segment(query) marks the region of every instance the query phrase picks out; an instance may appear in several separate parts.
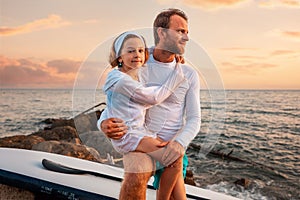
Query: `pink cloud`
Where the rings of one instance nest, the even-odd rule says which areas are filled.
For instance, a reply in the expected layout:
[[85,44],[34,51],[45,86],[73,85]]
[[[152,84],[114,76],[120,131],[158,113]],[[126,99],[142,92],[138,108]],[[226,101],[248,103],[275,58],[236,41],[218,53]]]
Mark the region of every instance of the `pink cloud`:
[[66,26],[70,24],[71,23],[67,21],[62,19],[60,16],[52,14],[53,15],[49,15],[47,18],[35,20],[36,21],[26,23],[26,24],[14,27],[0,27],[0,35],[5,36],[7,36],[21,34],[37,31],[41,30],[57,28],[64,26]]
[[225,7],[232,7],[240,4],[246,1],[244,0],[183,0],[183,3],[190,6],[203,8],[206,9],[213,9]]
[[292,53],[292,55],[298,52],[290,50],[276,50],[272,52],[271,51],[271,56],[275,56],[286,55],[291,55]]
[[[250,1],[248,0],[178,0],[178,3],[181,3],[187,6],[199,8],[207,10],[212,10],[222,8],[226,8],[235,7],[241,4]],[[173,0],[157,0],[158,3],[163,4],[169,4],[173,2]]]
[[257,50],[257,48],[253,48],[239,47],[228,47],[226,48],[221,48],[221,50],[226,51],[248,51],[249,50],[250,51]]
[[300,7],[300,3],[299,0],[270,0],[266,1],[260,1],[259,4],[260,6],[267,7],[283,7],[298,8]]
[[239,55],[241,56],[236,56],[234,57],[239,59],[246,60],[255,60],[264,59],[264,57],[262,56],[257,56],[243,55]]
[[[23,59],[18,59],[8,58],[4,56],[0,56],[0,87],[13,87],[13,88],[17,87],[26,88],[30,87],[41,88],[49,88],[56,87],[54,88],[68,87],[72,87],[74,83],[75,76],[76,70],[74,69],[72,74],[69,73],[72,71],[68,70],[66,72],[67,67],[58,73],[59,70],[54,70],[46,64],[27,59],[21,58]],[[73,63],[77,63],[75,60]],[[68,61],[71,63],[73,61]]]
[[296,30],[284,30],[278,29],[275,29],[268,31],[267,34],[274,37],[274,36],[277,37],[282,37],[283,39],[287,39],[292,40],[298,42],[300,42],[300,31]]
[[281,0],[282,4],[290,6],[300,6],[300,4],[299,0],[282,0],[282,2]]
[[285,36],[289,38],[300,40],[300,31],[283,31],[281,32],[283,36]]
[[[233,8],[240,5],[249,2],[253,2],[249,0],[180,0],[178,1],[188,6],[201,8],[204,9],[208,10],[224,8]],[[298,0],[262,0],[258,1],[255,1],[259,6],[267,8],[278,7],[282,7],[299,8],[300,6],[300,1]],[[170,0],[157,0],[158,2],[163,4],[173,2]]]
[[89,20],[85,20],[84,23],[89,24],[94,24],[99,23],[99,20],[97,19],[87,19]]
[[79,67],[81,63],[81,62],[71,60],[67,59],[63,59],[65,60],[53,60],[48,62],[47,65],[47,66],[56,70],[58,74],[59,73],[75,73],[77,72]]
[[29,84],[38,84],[46,81],[47,82],[51,78],[49,74],[45,71],[36,67],[31,67],[24,65],[20,64],[22,63],[16,60],[15,64],[11,64],[3,65],[0,66],[0,83],[1,87],[10,86],[19,86]]
[[274,64],[264,63],[255,63],[241,64],[237,64],[229,62],[222,62],[221,65],[223,69],[224,70],[231,73],[237,73],[255,75],[260,74],[258,73],[266,69],[277,67],[278,66]]

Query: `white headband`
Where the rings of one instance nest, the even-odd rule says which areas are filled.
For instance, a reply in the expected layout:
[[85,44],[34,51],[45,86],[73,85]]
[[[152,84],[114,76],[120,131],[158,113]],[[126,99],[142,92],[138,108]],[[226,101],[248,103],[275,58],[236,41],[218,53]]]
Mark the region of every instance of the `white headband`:
[[134,32],[130,31],[127,32],[122,33],[115,41],[114,46],[114,48],[116,53],[116,57],[119,57],[120,51],[125,38],[129,35],[134,35],[141,39],[144,44],[144,47],[146,47],[146,46],[142,37],[140,37],[142,36]]

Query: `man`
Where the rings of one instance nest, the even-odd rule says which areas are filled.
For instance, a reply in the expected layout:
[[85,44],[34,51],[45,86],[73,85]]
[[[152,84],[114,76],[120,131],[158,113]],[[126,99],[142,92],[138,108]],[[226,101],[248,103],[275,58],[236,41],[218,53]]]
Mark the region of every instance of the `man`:
[[[182,67],[186,80],[183,84],[178,87],[172,95],[160,104],[150,108],[146,113],[145,124],[150,132],[156,133],[158,137],[165,141],[169,141],[162,159],[163,164],[166,166],[173,164],[182,159],[184,152],[188,145],[193,139],[199,131],[201,119],[200,116],[200,103],[199,96],[200,86],[198,74],[191,68],[183,64]],[[171,71],[170,68],[174,67],[175,54],[183,55],[186,43],[189,39],[188,32],[187,16],[181,11],[177,9],[169,9],[160,13],[156,18],[153,25],[154,29],[155,46],[152,54],[150,57],[146,67],[142,69],[141,74],[140,81],[147,85],[163,83],[165,79]],[[146,154],[135,152],[124,155],[124,163],[125,175],[120,194],[120,199],[145,199],[146,195],[146,186],[152,174],[151,172],[154,168],[152,159]],[[105,119],[102,115],[99,121],[102,130],[109,138],[118,139],[126,134],[127,128],[122,119],[114,118]],[[174,185],[172,195],[176,196],[176,185]],[[140,143],[148,143],[147,139],[143,139]]]

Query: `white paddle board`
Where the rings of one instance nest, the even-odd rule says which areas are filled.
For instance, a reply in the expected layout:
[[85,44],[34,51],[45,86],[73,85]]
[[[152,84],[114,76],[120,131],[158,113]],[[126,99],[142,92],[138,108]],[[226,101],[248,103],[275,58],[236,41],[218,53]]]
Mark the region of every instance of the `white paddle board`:
[[[118,199],[123,174],[123,170],[120,168],[108,165],[85,160],[51,153],[28,150],[7,148],[0,148],[0,156],[1,160],[0,167],[0,183],[25,189],[46,197],[50,197],[54,199],[110,199]],[[197,187],[189,185],[186,185],[187,199],[212,200],[237,200],[237,198]],[[99,173],[101,176],[97,176],[89,174],[70,174],[54,172],[45,168],[42,164],[43,158],[68,167]],[[149,186],[147,190],[147,199],[151,200],[156,198],[156,191],[150,187],[153,181],[152,177],[149,182]]]

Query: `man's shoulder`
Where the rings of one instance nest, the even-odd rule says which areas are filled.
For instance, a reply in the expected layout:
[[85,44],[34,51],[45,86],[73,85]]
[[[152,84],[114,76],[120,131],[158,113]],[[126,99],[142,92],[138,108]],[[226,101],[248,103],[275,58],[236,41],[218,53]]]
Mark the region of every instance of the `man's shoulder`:
[[183,72],[183,73],[193,75],[197,75],[198,74],[196,69],[193,67],[187,64],[181,64],[181,65]]

